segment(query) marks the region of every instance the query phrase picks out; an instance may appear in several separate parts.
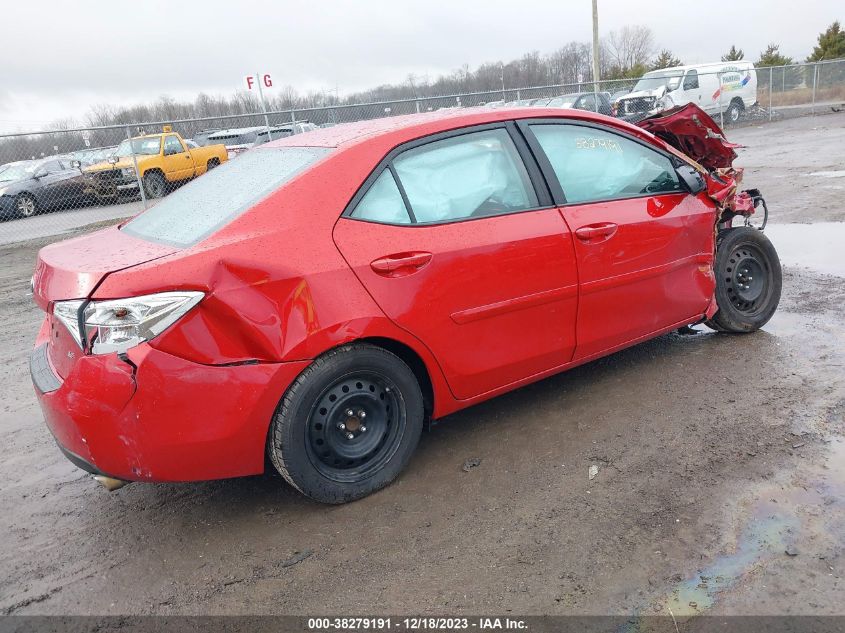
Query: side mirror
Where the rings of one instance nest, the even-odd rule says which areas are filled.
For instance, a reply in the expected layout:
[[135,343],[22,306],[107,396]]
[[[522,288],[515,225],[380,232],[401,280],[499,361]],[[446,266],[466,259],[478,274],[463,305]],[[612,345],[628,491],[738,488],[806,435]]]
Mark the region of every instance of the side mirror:
[[691,166],[685,164],[676,168],[676,172],[679,178],[684,185],[688,192],[694,195],[706,190],[706,183],[700,172]]
[[119,162],[119,157],[115,155],[113,155],[108,157],[107,162],[113,165]]

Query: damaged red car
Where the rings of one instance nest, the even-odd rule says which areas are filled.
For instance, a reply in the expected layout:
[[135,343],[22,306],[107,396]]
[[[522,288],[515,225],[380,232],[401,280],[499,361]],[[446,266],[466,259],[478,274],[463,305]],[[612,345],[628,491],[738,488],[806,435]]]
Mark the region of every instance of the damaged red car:
[[31,357],[31,375],[48,426],[66,457],[113,488],[127,481],[188,481],[261,474],[268,460],[292,486],[319,502],[338,503],[357,499],[390,483],[409,462],[426,420],[436,419],[489,398],[670,331],[701,322],[726,332],[751,332],[766,323],[778,305],[781,269],[773,246],[751,221],[763,202],[757,191],[738,192],[741,173],[732,167],[734,151],[712,119],[691,105],[633,125],[591,112],[557,109],[455,110],[347,124],[287,138],[253,150],[189,184],[125,224],[42,248],[33,280],[34,296],[46,315]]

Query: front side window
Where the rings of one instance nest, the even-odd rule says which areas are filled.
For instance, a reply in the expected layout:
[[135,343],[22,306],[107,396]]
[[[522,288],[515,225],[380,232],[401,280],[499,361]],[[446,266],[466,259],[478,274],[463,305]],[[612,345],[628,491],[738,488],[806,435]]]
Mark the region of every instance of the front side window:
[[582,97],[577,107],[579,109],[593,111],[597,111],[597,105],[596,98],[594,94],[587,94]]
[[421,223],[434,223],[515,212],[538,207],[538,201],[524,165],[508,133],[504,128],[465,134],[430,143],[407,151],[398,156],[393,163],[398,177],[404,189],[416,222]]
[[563,124],[532,124],[530,128],[550,162],[568,203],[581,203],[657,194],[678,192],[682,189],[673,165],[669,158],[635,141],[605,130],[591,127]]
[[686,75],[684,81],[683,86],[684,90],[697,89],[699,88],[698,74],[696,70],[689,70]]
[[221,166],[177,189],[148,210],[128,222],[121,230],[139,238],[185,247],[195,244],[232,221],[245,210],[251,207],[325,156],[331,149],[312,147],[287,147],[246,152],[236,160],[226,162]]

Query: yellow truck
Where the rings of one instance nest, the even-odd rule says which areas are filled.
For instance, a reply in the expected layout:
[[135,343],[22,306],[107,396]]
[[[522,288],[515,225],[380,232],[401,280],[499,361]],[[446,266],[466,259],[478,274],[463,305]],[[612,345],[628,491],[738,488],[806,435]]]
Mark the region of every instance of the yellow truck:
[[198,176],[226,161],[229,157],[225,145],[221,144],[200,147],[187,143],[180,135],[165,128],[165,132],[139,136],[123,141],[108,160],[90,166],[84,169],[86,193],[93,195],[101,202],[114,201],[121,197],[138,195],[138,180],[135,169],[135,161],[147,198],[159,198],[165,196],[175,184]]

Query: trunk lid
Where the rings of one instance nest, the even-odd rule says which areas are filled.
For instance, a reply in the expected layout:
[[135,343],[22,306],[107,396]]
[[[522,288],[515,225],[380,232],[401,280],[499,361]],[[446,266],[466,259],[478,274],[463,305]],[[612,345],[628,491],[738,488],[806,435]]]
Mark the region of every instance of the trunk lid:
[[51,301],[87,298],[106,275],[175,253],[179,248],[145,241],[120,231],[116,225],[93,233],[46,246],[39,251],[33,281],[33,295],[36,302],[46,312]]

